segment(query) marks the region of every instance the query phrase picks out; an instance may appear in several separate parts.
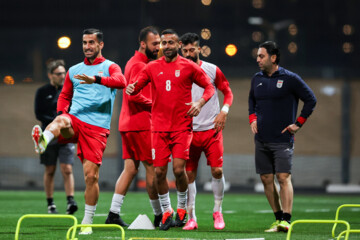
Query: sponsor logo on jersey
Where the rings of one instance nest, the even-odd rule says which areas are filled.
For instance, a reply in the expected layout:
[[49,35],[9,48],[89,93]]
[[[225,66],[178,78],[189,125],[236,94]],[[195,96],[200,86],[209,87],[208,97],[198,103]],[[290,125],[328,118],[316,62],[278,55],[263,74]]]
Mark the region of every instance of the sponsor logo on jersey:
[[103,71],[99,71],[98,74],[98,76],[102,77],[103,75]]
[[175,70],[175,76],[178,77],[180,76],[180,70]]
[[278,80],[277,82],[277,86],[276,84],[277,88],[281,88],[283,86],[283,82],[285,81],[282,80]]
[[262,83],[259,83],[257,86],[257,87],[262,86]]
[[52,99],[54,97],[51,95],[49,95],[45,98],[48,99]]
[[162,73],[164,72],[160,72],[157,76],[164,74]]

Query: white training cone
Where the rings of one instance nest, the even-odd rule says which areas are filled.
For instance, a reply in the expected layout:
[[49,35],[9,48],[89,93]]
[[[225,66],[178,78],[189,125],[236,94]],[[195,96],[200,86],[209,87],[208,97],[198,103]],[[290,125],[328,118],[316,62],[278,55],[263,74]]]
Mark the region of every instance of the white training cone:
[[155,227],[151,221],[146,214],[139,214],[137,217],[131,224],[128,228],[129,229],[136,229],[151,230],[155,230]]

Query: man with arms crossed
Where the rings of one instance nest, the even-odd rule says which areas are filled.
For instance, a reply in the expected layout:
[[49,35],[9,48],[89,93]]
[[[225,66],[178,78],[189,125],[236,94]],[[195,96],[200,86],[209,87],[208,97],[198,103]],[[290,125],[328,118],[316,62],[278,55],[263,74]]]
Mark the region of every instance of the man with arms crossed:
[[[147,84],[151,81],[152,93],[152,156],[154,163],[156,178],[160,201],[163,211],[163,216],[160,226],[160,230],[168,230],[172,224],[172,217],[174,212],[171,206],[169,194],[169,188],[166,177],[168,163],[171,154],[173,158],[173,172],[176,178],[177,196],[178,200],[177,211],[175,222],[175,226],[182,227],[186,221],[186,209],[188,181],[185,171],[185,164],[189,157],[189,149],[192,136],[192,117],[198,115],[202,107],[210,98],[214,93],[214,89],[209,79],[199,66],[192,62],[178,55],[179,45],[179,41],[177,33],[171,29],[167,29],[162,32],[161,37],[161,43],[163,50],[164,56],[148,64],[127,87],[126,92],[129,94],[135,94]],[[206,89],[201,98],[194,102],[191,97],[191,89],[193,82]]]
[[[66,214],[72,214],[77,211],[78,207],[74,199],[74,180],[72,168],[74,157],[75,145],[72,143],[64,144],[60,144],[54,141],[49,146],[43,154],[40,154],[40,163],[45,165],[44,180],[44,187],[48,204],[48,213],[57,213],[56,206],[53,200],[54,184],[54,179],[56,168],[58,158],[59,159],[61,172],[64,180],[64,186],[67,198],[67,207]],[[64,61],[60,59],[58,60],[52,60],[47,63],[47,70],[50,83],[47,84],[39,88],[36,93],[35,100],[35,112],[36,118],[41,122],[43,130],[56,116],[57,101],[63,85],[66,73]]]
[[[162,212],[158,194],[155,185],[155,175],[151,153],[151,133],[150,129],[151,117],[151,86],[150,84],[143,88],[141,92],[136,95],[132,96],[127,95],[124,89],[122,106],[119,121],[119,128],[122,138],[122,143],[123,157],[125,164],[124,169],[117,180],[109,214],[106,223],[110,224],[114,223],[123,226],[129,226],[120,218],[120,213],[122,204],[129,187],[133,179],[138,172],[140,161],[143,163],[146,171],[146,186],[155,217],[154,221],[154,225],[158,227],[162,217]],[[128,61],[125,67],[125,76],[128,82],[135,77],[146,64],[151,60],[156,60],[160,46],[160,37],[158,32],[154,27],[150,26],[141,30],[139,36],[139,50],[135,51],[135,55]]]
[[[38,152],[43,153],[48,145],[53,139],[58,138],[58,142],[76,142],[78,146],[77,154],[83,165],[83,169],[86,187],[85,192],[85,214],[81,224],[92,224],[99,195],[99,187],[98,183],[99,175],[99,169],[102,163],[102,157],[110,131],[109,132],[111,118],[116,91],[126,86],[126,81],[119,66],[103,57],[101,51],[104,45],[102,31],[95,29],[86,29],[83,33],[83,50],[85,57],[85,61],[70,68],[66,76],[63,89],[59,97],[57,106],[58,116],[48,125],[42,134],[40,126],[34,126],[32,134]],[[90,227],[83,227],[79,234],[92,234],[92,228]]]
[[[282,231],[287,232],[290,225],[293,201],[293,189],[291,181],[291,175],[292,159],[294,147],[294,135],[303,125],[314,110],[316,103],[316,99],[313,92],[309,87],[298,75],[279,66],[280,56],[280,52],[276,42],[268,41],[259,45],[257,56],[257,61],[261,71],[255,74],[251,82],[251,88],[249,94],[249,120],[251,129],[255,136],[255,158],[256,172],[259,174],[264,187],[265,194],[274,213],[276,221],[264,232],[273,232]],[[299,99],[304,102],[299,118],[296,117]],[[274,182],[274,174],[280,185],[280,195]]]
[[[224,129],[228,112],[233,100],[233,95],[228,82],[224,75],[216,65],[200,60],[199,56],[201,48],[199,36],[195,33],[186,33],[180,39],[182,55],[186,58],[193,61],[201,67],[210,78],[212,83],[215,88],[215,93],[203,107],[199,115],[193,118],[193,137],[190,148],[190,157],[186,164],[186,172],[189,180],[188,191],[188,204],[187,208],[189,219],[183,229],[186,230],[193,230],[198,228],[195,212],[196,185],[195,181],[197,173],[198,163],[203,150],[207,159],[207,164],[211,166],[212,182],[212,186],[215,202],[213,210],[214,229],[223,229],[225,226],[222,213],[222,202],[224,195],[224,189],[225,181],[222,168],[223,162],[223,141],[222,130]],[[192,89],[192,99],[199,99],[205,90],[194,83]],[[224,94],[224,102],[221,111],[220,110],[217,88]]]

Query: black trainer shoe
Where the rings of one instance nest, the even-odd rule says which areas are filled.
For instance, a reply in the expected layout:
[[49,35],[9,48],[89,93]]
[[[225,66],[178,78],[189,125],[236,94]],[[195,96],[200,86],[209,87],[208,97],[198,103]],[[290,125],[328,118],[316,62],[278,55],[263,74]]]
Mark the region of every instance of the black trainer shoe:
[[127,227],[130,225],[126,223],[121,219],[121,218],[119,214],[114,214],[116,213],[109,212],[108,216],[105,222],[105,224],[115,224],[119,225],[123,227]]
[[54,204],[50,205],[48,207],[48,213],[51,214],[57,214],[58,213],[56,209],[56,205]]
[[173,215],[174,211],[173,210],[170,212],[165,212],[163,215],[162,219],[160,223],[159,230],[165,230],[165,231],[169,229],[173,224]]
[[177,211],[175,221],[175,227],[183,227],[186,223],[186,216],[187,214],[185,209],[177,209]]
[[68,202],[66,213],[69,214],[74,214],[78,209],[77,203],[74,201],[69,203]]
[[159,227],[160,223],[162,219],[163,214],[162,213],[158,215],[154,215],[154,219],[153,223],[155,227]]

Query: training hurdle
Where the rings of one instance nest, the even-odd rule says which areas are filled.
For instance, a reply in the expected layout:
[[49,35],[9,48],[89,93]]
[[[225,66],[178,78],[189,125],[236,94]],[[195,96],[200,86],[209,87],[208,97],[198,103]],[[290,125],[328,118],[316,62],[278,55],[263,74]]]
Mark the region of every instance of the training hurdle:
[[123,228],[119,225],[115,224],[76,224],[75,226],[75,224],[69,228],[66,235],[66,239],[69,240],[70,233],[72,230],[72,234],[73,238],[70,240],[75,240],[74,235],[75,237],[76,228],[83,227],[101,228],[116,228],[120,229],[121,233],[121,236],[122,240],[125,240],[125,232]]
[[[15,240],[18,240],[19,238],[20,227],[23,220],[27,218],[66,218],[71,219],[74,221],[73,228],[75,225],[76,227],[78,222],[77,219],[72,215],[66,215],[58,214],[54,215],[50,214],[26,214],[19,218],[18,222],[17,223],[15,234]],[[72,238],[70,239],[74,240],[75,238],[76,230],[72,232]]]
[[[345,237],[345,239],[343,240],[348,240],[350,229],[350,225],[347,221],[341,220],[321,220],[311,219],[309,220],[298,220],[294,221],[291,223],[288,231],[286,240],[290,240],[291,234],[292,229],[295,224],[304,223],[316,223],[327,224],[331,223],[335,224],[340,223],[345,225],[347,229],[347,230],[344,231]],[[337,239],[339,240],[340,238],[340,234]]]
[[[342,208],[344,208],[355,207],[360,208],[360,204],[342,204],[344,205],[340,205],[337,209],[335,217],[335,220],[338,220],[339,216],[339,213]],[[337,226],[337,223],[335,223],[332,229],[332,236],[334,239],[335,235],[335,230]],[[358,233],[360,232],[360,230],[359,229],[354,229],[349,232]],[[339,236],[343,235],[345,231],[344,231],[340,233]]]

